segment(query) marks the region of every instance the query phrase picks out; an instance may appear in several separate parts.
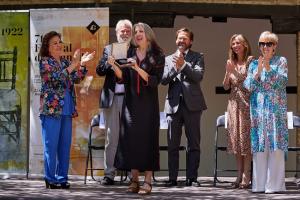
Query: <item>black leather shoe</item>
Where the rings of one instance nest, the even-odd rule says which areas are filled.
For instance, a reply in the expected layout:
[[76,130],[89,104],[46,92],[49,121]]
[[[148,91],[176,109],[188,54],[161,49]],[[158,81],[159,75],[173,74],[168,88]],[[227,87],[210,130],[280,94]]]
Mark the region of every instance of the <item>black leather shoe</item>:
[[193,186],[200,187],[200,183],[196,180],[198,179],[187,179],[186,182],[186,186]]
[[47,189],[50,189],[48,188],[53,189],[61,189],[61,185],[59,184],[54,183],[50,183],[46,180],[45,179],[45,184]]
[[101,182],[102,185],[114,185],[114,180],[108,177],[104,177]]
[[66,183],[62,183],[60,184],[62,189],[69,189],[70,187],[70,183],[68,182],[64,182]]
[[166,182],[165,186],[168,187],[172,187],[177,186],[177,181],[175,180],[170,180]]

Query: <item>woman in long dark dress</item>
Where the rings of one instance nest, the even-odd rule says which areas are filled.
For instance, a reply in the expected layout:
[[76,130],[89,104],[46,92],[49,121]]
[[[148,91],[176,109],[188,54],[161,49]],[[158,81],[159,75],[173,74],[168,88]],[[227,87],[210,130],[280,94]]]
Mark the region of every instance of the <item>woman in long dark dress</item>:
[[[120,136],[118,149],[115,162],[115,167],[119,169],[131,170],[132,176],[132,180],[127,191],[142,194],[149,194],[152,188],[151,184],[152,172],[159,170],[159,118],[158,84],[160,83],[163,72],[165,57],[161,49],[156,42],[153,30],[146,23],[138,23],[133,26],[133,45],[137,47],[130,48],[128,52],[128,60],[135,64],[130,68],[118,68],[114,63],[113,59],[107,61],[114,67],[117,77],[121,79],[125,86],[125,96],[122,110]],[[145,171],[145,179],[143,185],[139,187],[139,171]]]

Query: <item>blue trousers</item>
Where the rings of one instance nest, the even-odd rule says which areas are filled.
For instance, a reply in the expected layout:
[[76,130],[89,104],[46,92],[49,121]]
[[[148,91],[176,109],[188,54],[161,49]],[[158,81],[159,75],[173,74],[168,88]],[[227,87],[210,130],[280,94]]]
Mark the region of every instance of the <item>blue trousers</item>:
[[41,115],[42,133],[42,137],[44,148],[44,166],[45,180],[51,183],[63,183],[67,182],[68,178],[69,161],[70,157],[70,152],[72,133],[72,120],[71,116],[62,115],[58,117],[56,117]]

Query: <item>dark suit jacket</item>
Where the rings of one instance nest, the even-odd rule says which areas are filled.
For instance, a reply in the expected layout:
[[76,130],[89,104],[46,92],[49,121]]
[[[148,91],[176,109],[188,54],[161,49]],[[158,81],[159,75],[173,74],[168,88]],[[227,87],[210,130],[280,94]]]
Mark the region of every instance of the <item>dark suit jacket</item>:
[[165,103],[165,108],[164,110],[166,114],[173,114],[177,112],[179,104],[181,90],[187,108],[191,111],[201,111],[207,109],[204,97],[200,85],[200,83],[203,78],[204,72],[204,59],[203,54],[189,50],[185,57],[186,65],[181,72],[183,76],[183,80],[179,80],[177,77],[178,73],[174,64],[172,61],[174,55],[176,55],[175,53],[166,57],[164,72],[162,80],[162,84],[165,85],[169,84],[168,92]]
[[107,45],[104,49],[103,51],[103,55],[99,62],[99,63],[96,68],[96,73],[100,76],[106,76],[105,79],[103,87],[100,94],[100,103],[99,101],[100,108],[109,108],[112,104],[114,95],[115,87],[117,79],[112,68],[112,66],[107,63],[108,57],[110,54],[111,56],[111,45]]

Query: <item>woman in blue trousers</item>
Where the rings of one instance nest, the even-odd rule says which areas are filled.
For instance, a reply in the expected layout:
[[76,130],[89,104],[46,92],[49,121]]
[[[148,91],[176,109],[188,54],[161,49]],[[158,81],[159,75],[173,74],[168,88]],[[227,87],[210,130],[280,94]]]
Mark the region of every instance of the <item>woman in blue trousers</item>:
[[78,116],[76,109],[76,103],[74,85],[75,83],[79,83],[85,76],[87,72],[86,68],[84,66],[85,62],[91,60],[94,56],[94,52],[90,54],[85,53],[80,60],[80,51],[76,50],[71,63],[63,57],[63,45],[61,39],[61,35],[54,31],[52,31],[44,35],[40,52],[41,59],[39,64],[42,87],[41,85],[40,108],[40,116],[42,128],[42,137],[44,148],[44,168],[46,188],[57,189],[61,188],[66,189],[70,188],[70,184],[68,182],[68,173],[72,132],[72,118]]

